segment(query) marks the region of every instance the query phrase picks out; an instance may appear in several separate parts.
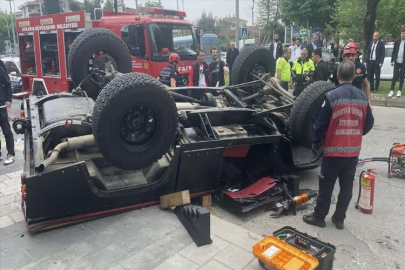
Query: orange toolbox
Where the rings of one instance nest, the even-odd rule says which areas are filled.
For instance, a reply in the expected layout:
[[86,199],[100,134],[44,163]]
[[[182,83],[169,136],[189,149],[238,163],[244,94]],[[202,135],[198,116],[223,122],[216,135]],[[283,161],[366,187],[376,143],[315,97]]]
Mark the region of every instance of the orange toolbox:
[[286,226],[281,229],[274,232],[274,236],[268,236],[252,247],[253,253],[258,260],[260,265],[265,269],[286,270],[305,270],[309,269],[324,270],[329,270],[333,269],[333,260],[336,249],[333,245],[319,241],[319,240],[304,233],[302,233],[291,227]]

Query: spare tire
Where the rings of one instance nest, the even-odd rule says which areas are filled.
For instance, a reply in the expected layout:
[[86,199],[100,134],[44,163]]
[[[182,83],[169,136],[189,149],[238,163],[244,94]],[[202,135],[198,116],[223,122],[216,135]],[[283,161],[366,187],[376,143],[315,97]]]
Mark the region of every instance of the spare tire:
[[260,73],[264,74],[270,72],[270,68],[274,61],[270,51],[263,46],[254,44],[255,45],[250,45],[243,49],[238,55],[233,63],[231,76],[232,80],[232,85],[234,85],[256,80],[257,80],[252,74],[258,75]]
[[124,73],[128,73],[132,71],[132,65],[131,56],[125,43],[116,34],[106,29],[98,28],[94,28],[83,31],[74,41],[70,49],[68,57],[68,70],[73,82],[76,87],[84,80],[81,87],[91,98],[96,99],[100,91],[104,86],[104,79],[94,74],[87,78],[91,72],[92,67],[93,68],[105,69],[105,64],[110,61],[113,65],[115,70]]
[[165,88],[165,86],[149,75],[138,73],[129,73],[121,76],[111,81],[101,92],[96,101],[93,111],[93,134],[100,150],[105,159],[121,169],[136,170],[144,168],[152,164],[165,154],[173,143],[175,138],[177,127],[177,110],[176,105],[172,97]]
[[305,88],[303,92],[299,95],[294,104],[292,108],[291,114],[289,120],[289,127],[291,135],[294,141],[307,148],[311,148],[312,144],[313,132],[313,125],[319,111],[324,100],[324,95],[331,90],[336,87],[324,81],[319,81],[311,84]]

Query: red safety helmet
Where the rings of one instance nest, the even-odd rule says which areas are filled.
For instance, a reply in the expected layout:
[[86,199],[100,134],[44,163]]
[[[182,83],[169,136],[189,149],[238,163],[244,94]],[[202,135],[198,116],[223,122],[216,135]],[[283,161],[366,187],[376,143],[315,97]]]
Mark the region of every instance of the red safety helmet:
[[169,63],[173,63],[175,60],[178,64],[180,60],[180,59],[179,55],[176,53],[171,53],[169,56]]
[[354,43],[349,43],[344,47],[343,54],[343,55],[350,54],[357,54],[358,52],[358,45]]

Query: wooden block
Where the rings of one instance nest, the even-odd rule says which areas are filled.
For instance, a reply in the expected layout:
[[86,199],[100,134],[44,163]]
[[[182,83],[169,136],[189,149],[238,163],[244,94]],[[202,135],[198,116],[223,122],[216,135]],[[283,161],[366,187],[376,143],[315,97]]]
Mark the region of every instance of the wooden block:
[[212,200],[211,195],[204,195],[206,196],[202,196],[201,199],[201,206],[204,207],[208,207],[212,205]]
[[183,191],[166,195],[160,197],[160,207],[163,209],[175,206],[179,206],[183,205],[190,204],[190,194],[188,190],[184,191]]

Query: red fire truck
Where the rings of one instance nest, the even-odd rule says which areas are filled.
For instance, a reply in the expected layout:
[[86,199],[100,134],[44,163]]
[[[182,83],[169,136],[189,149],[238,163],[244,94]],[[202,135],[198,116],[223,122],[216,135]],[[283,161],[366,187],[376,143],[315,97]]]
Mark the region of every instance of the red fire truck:
[[[59,92],[68,92],[74,87],[70,75],[67,57],[72,43],[79,34],[89,28],[102,28],[110,30],[123,40],[127,46],[132,58],[132,71],[144,73],[157,77],[162,69],[168,65],[168,57],[171,52],[177,52],[181,59],[178,69],[180,76],[178,85],[188,85],[188,75],[191,63],[196,60],[196,52],[199,45],[196,37],[199,33],[190,22],[184,19],[186,13],[182,11],[177,11],[154,8],[148,8],[145,14],[123,13],[105,12],[99,20],[91,20],[90,15],[82,11],[20,19],[16,21],[20,50],[22,85],[22,92],[14,95],[14,97],[22,97],[30,94],[43,95]],[[117,52],[109,52],[95,51],[89,55],[83,55],[85,68],[89,69],[97,62],[111,60],[109,56]],[[120,71],[120,67],[115,68]]]

